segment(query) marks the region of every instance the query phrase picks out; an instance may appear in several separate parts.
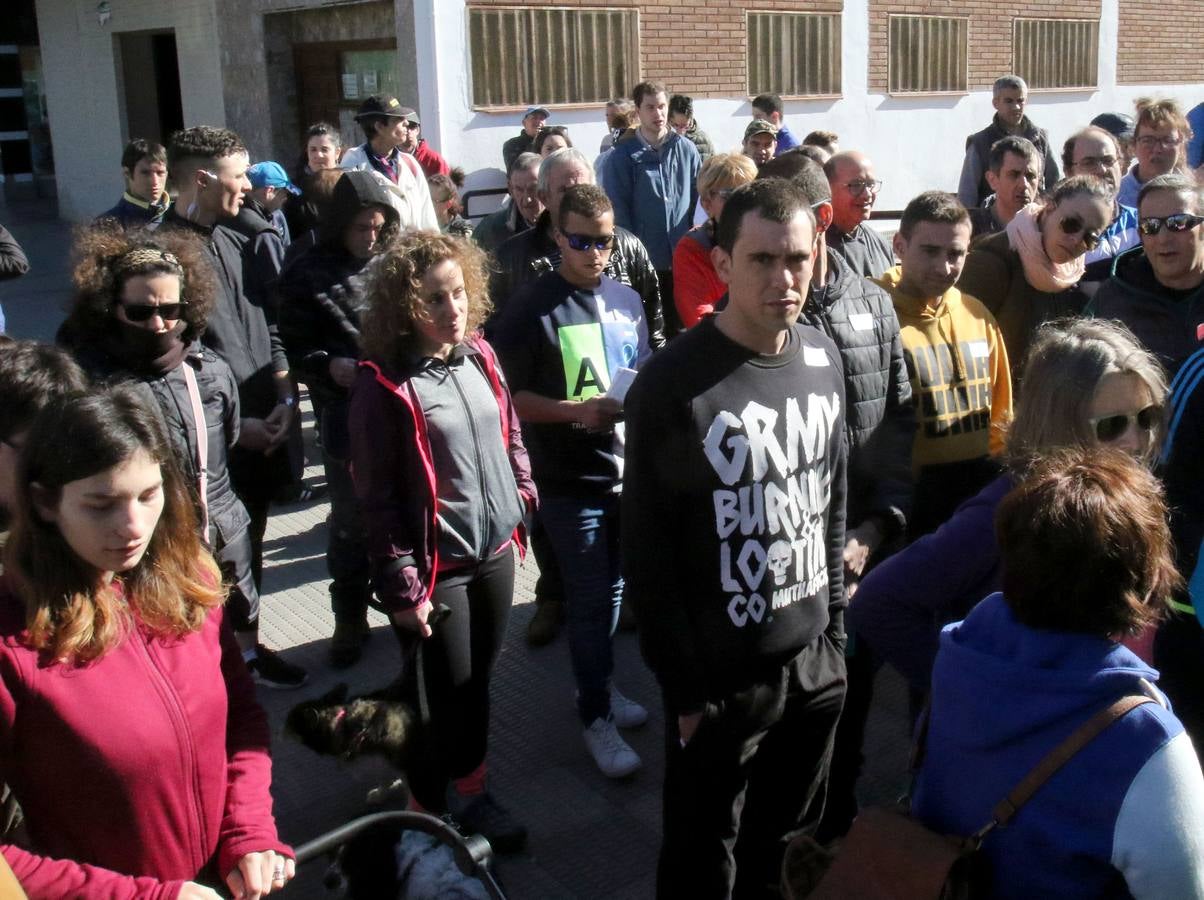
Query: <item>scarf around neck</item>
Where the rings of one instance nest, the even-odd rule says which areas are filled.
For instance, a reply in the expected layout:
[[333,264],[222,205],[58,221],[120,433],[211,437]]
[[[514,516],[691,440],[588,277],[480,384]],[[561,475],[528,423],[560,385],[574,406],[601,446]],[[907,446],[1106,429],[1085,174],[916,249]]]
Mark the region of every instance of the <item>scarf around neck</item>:
[[1085,256],[1080,256],[1067,263],[1054,263],[1045,252],[1038,218],[1043,208],[1040,203],[1032,203],[1020,210],[1006,227],[1010,247],[1020,255],[1026,280],[1033,288],[1044,292],[1057,293],[1075,286],[1081,279],[1085,271]]

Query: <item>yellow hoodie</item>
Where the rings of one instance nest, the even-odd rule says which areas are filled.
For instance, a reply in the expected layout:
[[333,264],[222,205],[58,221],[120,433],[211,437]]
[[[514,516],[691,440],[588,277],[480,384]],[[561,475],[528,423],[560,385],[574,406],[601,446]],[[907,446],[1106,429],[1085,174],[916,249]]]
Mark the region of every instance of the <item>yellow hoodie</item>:
[[896,266],[873,280],[891,293],[898,320],[913,392],[918,425],[913,448],[913,467],[916,471],[927,465],[967,461],[1002,452],[1003,432],[1012,412],[1011,378],[1006,349],[996,319],[982,303],[952,287],[934,303],[900,292],[901,266]]

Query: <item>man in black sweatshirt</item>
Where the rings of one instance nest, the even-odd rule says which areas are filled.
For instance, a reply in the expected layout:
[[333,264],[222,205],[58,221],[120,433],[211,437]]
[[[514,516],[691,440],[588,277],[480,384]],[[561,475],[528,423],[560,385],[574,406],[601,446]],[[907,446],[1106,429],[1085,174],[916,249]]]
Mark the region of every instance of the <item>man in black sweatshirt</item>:
[[843,380],[839,353],[831,340],[812,327],[796,324],[807,295],[816,250],[815,221],[806,195],[793,183],[770,178],[738,189],[728,201],[717,229],[716,270],[729,287],[726,307],[674,341],[646,365],[627,396],[628,443],[622,504],[622,567],[627,593],[637,613],[643,654],[662,686],[667,730],[663,844],[658,869],[658,896],[755,896],[763,884],[777,884],[785,835],[814,829],[822,810],[832,739],[844,693],[843,570],[846,453]]

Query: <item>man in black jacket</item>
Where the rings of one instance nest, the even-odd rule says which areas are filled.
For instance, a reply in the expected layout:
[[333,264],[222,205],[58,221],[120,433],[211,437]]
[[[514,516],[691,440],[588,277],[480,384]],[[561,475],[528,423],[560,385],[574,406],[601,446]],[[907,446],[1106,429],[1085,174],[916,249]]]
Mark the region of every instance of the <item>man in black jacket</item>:
[[992,104],[996,111],[991,124],[981,131],[966,137],[966,151],[957,193],[958,198],[967,209],[978,207],[993,190],[986,180],[991,147],[999,140],[1009,135],[1016,135],[1027,139],[1036,147],[1043,161],[1041,189],[1048,190],[1060,179],[1059,170],[1045,130],[1034,125],[1024,112],[1027,103],[1028,91],[1026,82],[1017,75],[1005,75],[994,82]]
[[[250,162],[244,143],[231,130],[200,125],[174,133],[168,149],[168,164],[178,195],[163,220],[163,228],[179,228],[196,233],[205,240],[218,282],[219,292],[202,341],[230,366],[238,386],[241,416],[238,443],[230,451],[229,470],[233,486],[251,518],[252,570],[257,589],[262,589],[262,548],[272,497],[291,477],[287,453],[281,452],[295,412],[295,394],[267,292],[256,276],[250,239],[223,224],[237,216],[251,186],[246,174]],[[294,687],[305,680],[305,673],[259,646],[243,647],[249,666],[262,683]]]
[[666,734],[663,841],[657,875],[658,897],[758,896],[778,881],[785,835],[815,830],[821,812],[834,732],[844,693],[843,569],[846,453],[844,390],[839,352],[831,340],[812,327],[797,324],[809,289],[815,250],[815,220],[804,192],[788,181],[768,178],[738,189],[727,202],[717,229],[716,270],[729,289],[727,305],[715,316],[705,318],[649,361],[626,397],[627,445],[621,528],[623,576],[639,622],[642,653],[663,688]]
[[882,184],[876,177],[872,161],[863,153],[856,151],[843,151],[831,156],[824,165],[824,171],[830,186],[833,221],[826,234],[828,248],[841,256],[843,260],[857,275],[868,278],[877,277],[894,265],[894,253],[886,239],[868,224]]
[[520,154],[526,152],[532,152],[534,141],[550,115],[549,109],[542,106],[532,106],[527,109],[522,120],[522,131],[517,135],[507,140],[503,146],[503,158],[505,170],[509,171]]
[[326,555],[335,628],[329,652],[331,665],[342,669],[358,661],[368,630],[366,615],[370,594],[369,569],[361,514],[349,468],[348,424],[349,392],[361,354],[360,317],[364,305],[361,272],[398,229],[399,216],[381,182],[368,171],[348,171],[337,182],[317,243],[290,263],[281,276],[278,291],[281,333],[291,366],[308,387],[321,426],[323,463],[332,504]]

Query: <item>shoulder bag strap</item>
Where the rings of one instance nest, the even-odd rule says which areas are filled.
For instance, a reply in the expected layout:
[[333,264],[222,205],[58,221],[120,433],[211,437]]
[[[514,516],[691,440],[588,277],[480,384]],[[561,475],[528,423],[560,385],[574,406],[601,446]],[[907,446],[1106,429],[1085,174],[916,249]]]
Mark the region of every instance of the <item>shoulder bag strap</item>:
[[1121,698],[1106,708],[1098,712],[1051,751],[1016,785],[1009,794],[994,807],[991,821],[974,835],[974,839],[978,842],[997,826],[1007,825],[1025,803],[1064,765],[1101,733],[1137,706],[1158,702],[1156,698],[1146,695],[1130,695]]
[[196,431],[198,475],[198,495],[203,540],[207,546],[210,540],[207,490],[208,486],[208,459],[207,426],[197,380],[192,368],[186,360],[182,366],[191,406]]

